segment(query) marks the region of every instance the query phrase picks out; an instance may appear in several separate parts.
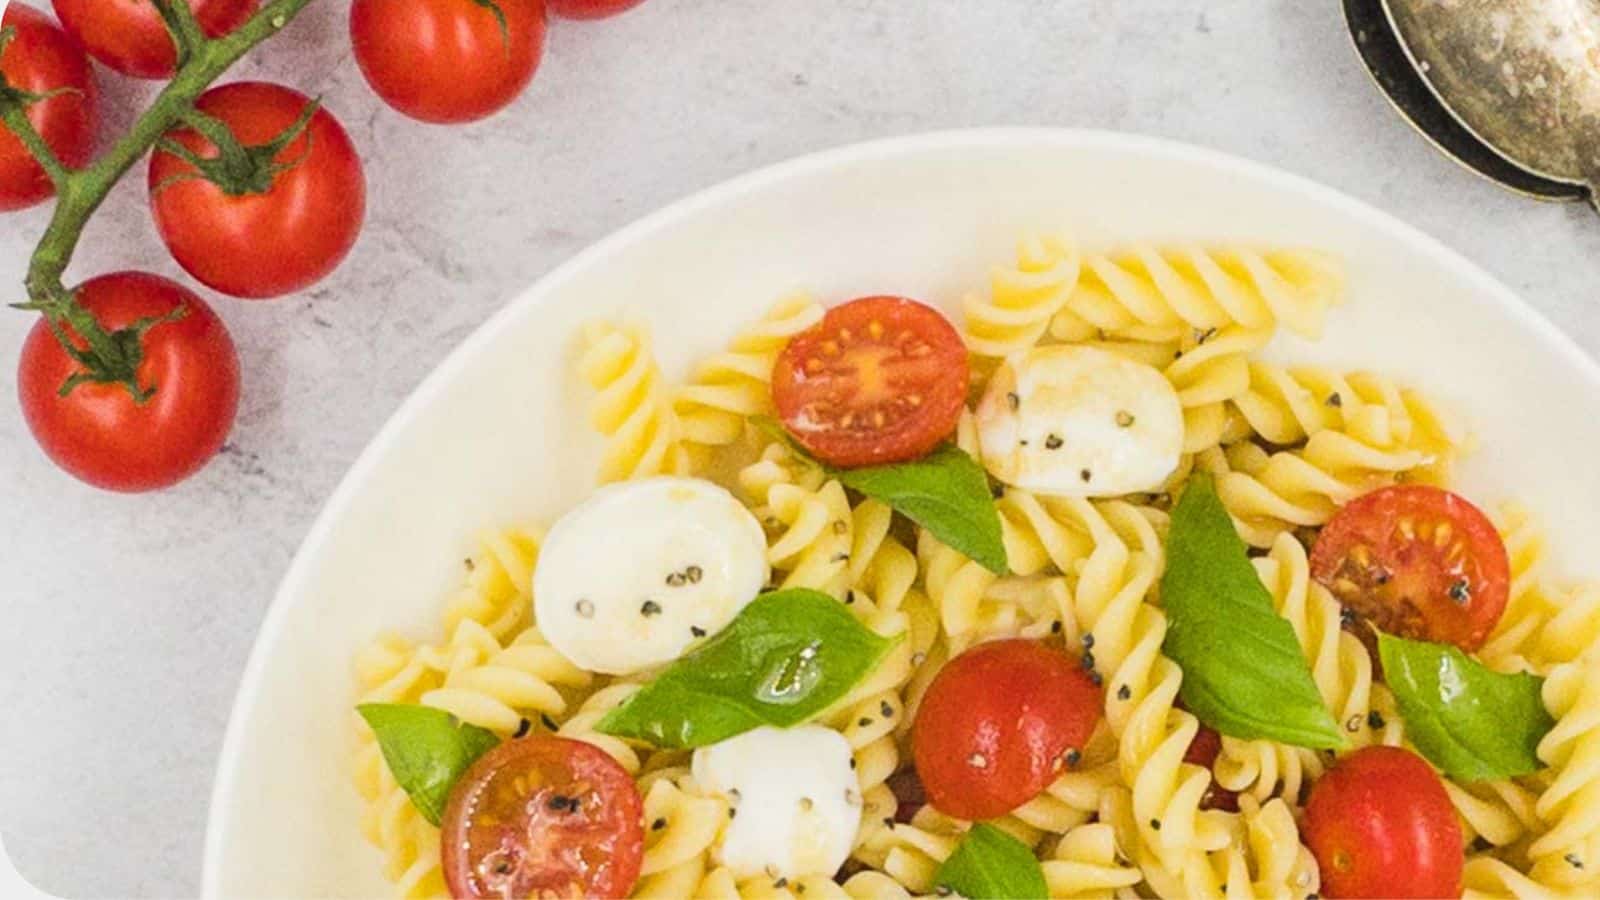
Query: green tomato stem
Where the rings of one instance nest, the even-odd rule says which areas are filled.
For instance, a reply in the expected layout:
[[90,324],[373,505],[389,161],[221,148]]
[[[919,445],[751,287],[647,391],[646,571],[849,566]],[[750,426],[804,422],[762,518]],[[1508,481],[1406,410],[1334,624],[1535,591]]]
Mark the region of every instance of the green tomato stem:
[[[25,283],[30,302],[21,306],[44,314],[67,351],[85,367],[81,381],[123,384],[137,401],[147,399],[156,386],[140,387],[135,374],[143,355],[136,344],[130,353],[116,335],[106,332],[61,281],[86,225],[118,181],[173,127],[194,109],[194,103],[211,84],[257,45],[277,34],[313,0],[271,0],[237,30],[220,38],[207,38],[201,33],[186,0],[159,0],[158,6],[173,27],[182,62],[175,75],[125,135],[86,168],[73,170],[62,165],[27,121],[23,107],[14,103],[0,106],[4,124],[22,139],[57,185],[58,199],[52,218],[31,259]],[[71,342],[67,327],[87,346],[80,348]]]

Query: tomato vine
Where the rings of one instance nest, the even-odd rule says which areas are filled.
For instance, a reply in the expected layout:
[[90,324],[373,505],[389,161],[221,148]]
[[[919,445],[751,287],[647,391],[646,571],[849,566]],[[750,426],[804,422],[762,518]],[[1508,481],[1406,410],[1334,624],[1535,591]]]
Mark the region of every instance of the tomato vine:
[[285,28],[313,0],[269,0],[238,29],[215,39],[205,35],[188,0],[151,0],[167,24],[177,49],[178,70],[134,125],[102,155],[79,169],[61,162],[26,116],[27,106],[44,98],[11,88],[0,76],[0,121],[19,139],[39,163],[56,189],[56,206],[46,230],[32,254],[25,280],[28,301],[13,306],[41,313],[67,352],[82,366],[82,372],[63,386],[63,394],[84,381],[123,385],[138,403],[148,400],[157,387],[137,383],[144,333],[167,319],[142,320],[111,332],[103,328],[61,281],[86,226],[114,186],[172,127],[195,118],[194,103],[206,89],[247,53]]

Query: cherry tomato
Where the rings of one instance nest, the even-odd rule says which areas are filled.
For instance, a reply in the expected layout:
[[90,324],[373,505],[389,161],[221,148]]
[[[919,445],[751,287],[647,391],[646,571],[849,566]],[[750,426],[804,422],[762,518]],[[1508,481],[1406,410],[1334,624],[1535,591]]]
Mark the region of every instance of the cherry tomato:
[[1347,504],[1321,532],[1311,555],[1311,574],[1346,606],[1385,632],[1405,637],[1457,645],[1468,652],[1480,647],[1501,617],[1508,599],[1510,575],[1507,551],[1494,526],[1482,512],[1460,496],[1432,486],[1399,485],[1374,491]]
[[[99,61],[122,74],[142,78],[159,79],[173,76],[176,65],[176,50],[170,34],[152,0],[53,0],[54,8],[64,27]],[[224,36],[246,22],[257,7],[257,0],[188,0],[203,32],[213,38]]]
[[78,288],[77,299],[107,331],[130,325],[141,318],[162,316],[183,305],[188,311],[184,318],[156,325],[144,334],[144,357],[136,373],[140,387],[156,386],[154,397],[139,405],[121,384],[81,383],[63,397],[58,390],[80,367],[61,347],[44,321],[34,325],[24,344],[18,371],[18,391],[24,417],[40,446],[59,467],[91,485],[114,491],[141,492],[173,485],[199,469],[219,450],[233,425],[239,397],[239,368],[235,347],[223,323],[206,303],[179,284],[148,273],[124,272],[97,277]]
[[1313,785],[1306,807],[1305,838],[1320,867],[1323,893],[1330,898],[1431,898],[1460,896],[1464,864],[1463,839],[1457,814],[1437,773],[1415,753],[1399,748],[1373,745],[1346,756]]
[[644,0],[546,0],[553,15],[569,19],[599,19],[618,14],[641,4]]
[[544,46],[546,22],[543,0],[494,0],[504,17],[504,27],[487,3],[476,0],[356,0],[351,7],[350,30],[356,61],[371,87],[388,105],[413,118],[430,123],[457,123],[481,119],[501,110],[525,90],[539,64]]
[[[1209,726],[1201,725],[1185,754],[1184,761],[1212,771],[1221,751],[1221,735]],[[1238,810],[1237,793],[1217,785],[1214,778],[1201,801],[1202,808],[1224,810],[1234,812]]]
[[930,804],[948,815],[974,820],[995,818],[1007,813],[1038,795],[1070,764],[1089,739],[1104,710],[1101,693],[1079,662],[1034,640],[1012,639],[981,644],[959,655],[940,671],[929,687],[913,723],[912,744],[914,762]]
[[777,359],[772,378],[773,399],[785,426],[800,444],[824,462],[847,467],[907,461],[924,455],[953,433],[964,405],[969,375],[967,351],[958,332],[939,312],[923,304],[899,297],[878,296],[858,299],[830,310],[819,324],[793,338]]
[[550,736],[535,736],[507,741],[486,754],[465,772],[452,790],[441,825],[443,871],[453,898],[565,897],[627,897],[639,875],[643,855],[642,800],[632,777],[616,761],[592,744]]
[[[265,298],[294,292],[315,283],[337,267],[356,241],[365,213],[365,182],[357,151],[335,117],[320,108],[302,133],[269,160],[262,157],[260,165],[283,167],[270,180],[231,192],[197,175],[193,165],[162,149],[152,154],[148,176],[152,209],[158,230],[175,259],[195,278],[218,291],[238,297]],[[195,107],[227,125],[238,140],[247,147],[266,145],[293,125],[311,101],[305,95],[281,86],[258,82],[236,82],[210,90],[200,97]],[[205,160],[217,157],[216,146],[196,131],[183,126],[167,136]]]
[[[29,105],[26,116],[63,164],[78,167],[89,161],[97,123],[96,90],[89,63],[80,47],[43,13],[15,1],[6,8],[0,26],[15,29],[15,38],[0,53],[0,74],[11,88],[39,95],[60,88],[72,88],[76,93],[64,93]],[[19,139],[7,129],[0,126],[0,212],[17,210],[34,205],[54,195],[53,184]]]

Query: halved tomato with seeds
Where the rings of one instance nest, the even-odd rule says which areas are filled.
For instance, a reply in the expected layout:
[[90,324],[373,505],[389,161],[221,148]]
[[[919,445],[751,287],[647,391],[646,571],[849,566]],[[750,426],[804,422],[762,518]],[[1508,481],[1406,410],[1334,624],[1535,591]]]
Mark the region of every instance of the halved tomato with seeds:
[[1396,485],[1367,494],[1346,505],[1321,532],[1311,555],[1311,574],[1352,611],[1385,632],[1407,638],[1453,644],[1468,652],[1479,648],[1500,619],[1509,597],[1510,567],[1505,545],[1490,520],[1467,500],[1451,492],[1425,485]]
[[925,304],[899,297],[877,296],[858,299],[830,310],[819,324],[791,340],[776,362],[772,380],[773,400],[786,429],[806,450],[829,464],[850,467],[907,461],[925,455],[953,433],[964,405],[969,374],[967,352],[959,333],[940,313]]
[[640,873],[643,850],[642,801],[632,776],[608,755],[592,744],[546,735],[509,740],[478,759],[462,776],[452,790],[441,826],[442,867],[452,898],[569,897],[627,897]]

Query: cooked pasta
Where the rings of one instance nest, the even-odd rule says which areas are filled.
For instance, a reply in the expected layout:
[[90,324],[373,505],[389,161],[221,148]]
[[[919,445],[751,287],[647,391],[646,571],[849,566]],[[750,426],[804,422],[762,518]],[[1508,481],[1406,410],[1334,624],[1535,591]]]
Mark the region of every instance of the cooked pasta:
[[[936,718],[942,682],[997,641],[1064,654],[1097,718],[1045,761],[1026,797],[976,815],[1033,854],[1050,897],[1313,898],[1328,883],[1302,833],[1321,780],[1353,758],[1427,742],[1426,728],[1409,732],[1398,701],[1356,630],[1342,582],[1312,568],[1309,547],[1352,500],[1390,485],[1446,485],[1471,440],[1443,408],[1417,391],[1377,374],[1268,362],[1258,357],[1281,329],[1314,339],[1344,291],[1341,266],[1315,250],[1137,243],[1081,251],[1071,236],[1030,237],[964,301],[960,353],[941,357],[916,334],[873,319],[817,344],[819,354],[868,371],[866,394],[896,390],[894,417],[925,404],[897,379],[941,370],[971,401],[937,433],[982,466],[995,433],[1035,453],[1075,450],[1059,432],[995,432],[993,414],[1056,401],[992,377],[1030,356],[1073,350],[1149,377],[1140,388],[1176,399],[1160,410],[1102,383],[1114,403],[1092,410],[1095,439],[1122,440],[1159,415],[1174,423],[1162,467],[1125,492],[1081,488],[1126,459],[1077,457],[1038,482],[991,473],[956,518],[992,504],[1006,566],[929,519],[925,485],[901,471],[895,491],[869,490],[789,422],[791,441],[770,436],[775,368],[793,337],[835,319],[804,294],[785,297],[674,386],[652,356],[650,335],[639,323],[595,323],[584,330],[577,372],[593,391],[590,422],[604,439],[600,483],[685,475],[721,497],[747,532],[750,592],[796,589],[883,653],[792,729],[749,729],[706,748],[601,723],[634,707],[669,666],[719,638],[710,612],[733,593],[693,539],[618,551],[632,508],[606,523],[604,553],[559,553],[564,525],[487,531],[465,559],[461,585],[444,597],[440,637],[431,643],[384,631],[354,659],[360,702],[425,706],[506,739],[531,735],[590,755],[637,790],[643,813],[642,861],[631,896],[665,898],[903,898],[952,892],[946,862],[983,830],[921,793],[923,721]],[[1544,535],[1526,509],[1507,506],[1496,521],[1510,568],[1506,607],[1473,655],[1493,671],[1544,675],[1542,703],[1556,723],[1537,745],[1537,773],[1475,782],[1439,778],[1461,830],[1466,896],[1559,897],[1600,894],[1600,585],[1564,584],[1549,571]],[[1189,487],[1209,474],[1276,612],[1291,628],[1317,693],[1347,744],[1336,752],[1211,732],[1184,704],[1183,607],[1163,581]],[[441,834],[397,781],[379,738],[358,716],[351,764],[364,809],[361,825],[401,897],[442,896]],[[719,769],[709,756],[762,732],[777,743],[807,733],[818,742],[759,785],[785,801],[753,808],[738,766],[774,769],[772,742]],[[670,625],[674,651],[639,662],[621,652],[579,665],[592,622],[623,622],[601,642],[650,644]],[[620,619],[588,581],[564,595],[550,561],[577,557],[624,586]],[[810,677],[815,643],[761,681],[764,702]],[[839,377],[819,358],[794,365],[802,376]],[[682,528],[722,535],[704,510]],[[739,666],[760,674],[771,665],[757,648]],[[849,357],[861,335],[888,342]],[[556,795],[548,810],[576,810],[577,799]],[[828,752],[836,753],[832,782],[820,776]],[[963,759],[975,770],[991,765],[983,752]],[[817,409],[850,399],[837,389]],[[669,505],[637,515],[675,516]]]
[[602,483],[663,473],[686,473],[691,468],[681,426],[651,349],[647,333],[640,325],[596,323],[585,329],[579,369],[585,381],[596,391],[590,418],[595,428],[609,439],[600,467],[599,477]]

